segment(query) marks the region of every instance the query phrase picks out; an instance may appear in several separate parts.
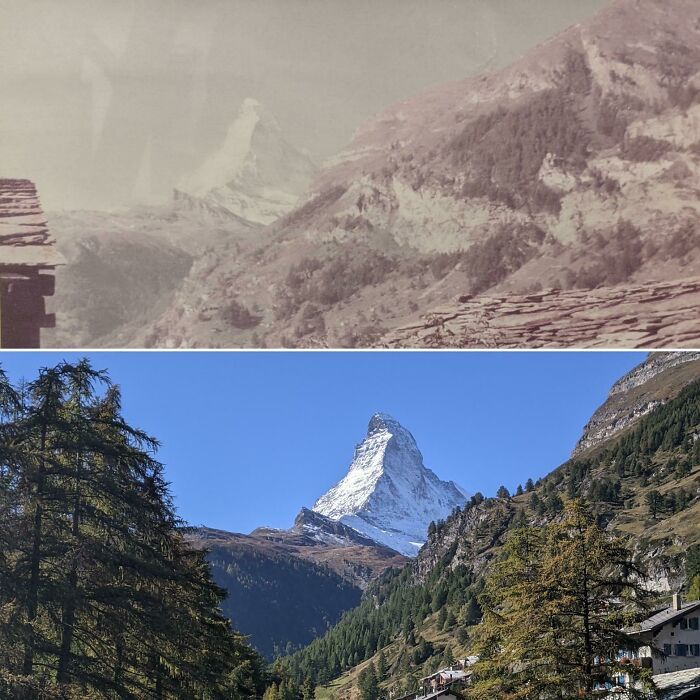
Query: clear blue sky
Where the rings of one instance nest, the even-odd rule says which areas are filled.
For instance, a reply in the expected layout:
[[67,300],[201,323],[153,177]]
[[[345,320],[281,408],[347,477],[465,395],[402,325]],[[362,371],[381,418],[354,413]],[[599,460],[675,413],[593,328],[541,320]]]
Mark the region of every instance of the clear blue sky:
[[493,495],[502,482],[511,490],[529,477],[540,477],[566,459],[595,408],[603,402],[613,381],[644,359],[645,353],[595,352],[403,352],[103,352],[1,352],[0,363],[13,379],[32,378],[39,367],[88,355],[96,368],[106,368],[122,390],[126,419],[162,441],[159,458],[164,463],[180,515],[190,522],[244,533],[260,525],[288,527],[301,506],[309,506],[345,473],[356,443],[364,437],[368,420],[374,411],[390,412],[414,434],[427,465],[443,479],[453,479],[469,491]]

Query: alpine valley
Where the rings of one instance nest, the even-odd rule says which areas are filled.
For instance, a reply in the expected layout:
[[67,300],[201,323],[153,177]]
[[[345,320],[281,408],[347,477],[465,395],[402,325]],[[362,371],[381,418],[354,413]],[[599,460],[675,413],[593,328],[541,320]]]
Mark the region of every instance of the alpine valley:
[[303,508],[288,531],[261,527],[246,535],[205,528],[190,529],[189,537],[199,547],[206,547],[216,582],[229,591],[223,611],[267,658],[285,657],[276,663],[300,683],[310,677],[321,686],[333,680],[333,692],[353,688],[368,659],[385,668],[384,685],[397,692],[438,664],[468,652],[469,627],[480,618],[477,596],[482,582],[510,529],[525,524],[540,525],[557,520],[567,500],[583,497],[592,506],[600,522],[634,542],[635,557],[649,569],[656,591],[679,590],[695,574],[689,556],[700,548],[700,353],[655,353],[613,385],[607,399],[590,418],[569,460],[538,480],[526,479],[510,493],[504,486],[495,497],[471,495],[454,483],[442,481],[425,466],[414,437],[397,420],[380,412],[371,417],[366,436],[357,446],[347,474],[309,509]]
[[340,482],[317,500],[312,510],[303,507],[290,530],[280,530],[261,527],[246,535],[203,528],[191,531],[190,536],[197,545],[208,547],[216,581],[231,593],[223,605],[239,629],[248,635],[262,653],[272,656],[308,643],[337,621],[343,612],[359,603],[362,591],[387,568],[399,568],[415,555],[425,541],[430,523],[445,518],[467,501],[467,495],[452,482],[443,482],[425,465],[414,438],[399,422],[387,415],[378,413],[371,417],[365,439],[357,446],[347,474]]
[[592,416],[570,459],[542,478],[525,480],[511,493],[503,486],[496,498],[473,494],[468,503],[444,520],[430,524],[427,541],[414,559],[401,568],[386,571],[365,590],[361,605],[345,614],[339,623],[302,650],[277,662],[278,670],[300,682],[310,677],[317,685],[318,697],[354,698],[364,670],[373,669],[384,693],[398,697],[417,688],[418,679],[468,656],[475,624],[482,618],[478,600],[485,575],[491,572],[507,535],[516,527],[545,525],[558,522],[569,499],[584,499],[606,530],[625,536],[633,548],[635,560],[649,572],[651,587],[661,595],[690,588],[696,598],[700,589],[700,361],[697,353],[656,353],[614,384],[606,401]]
[[254,99],[245,100],[220,145],[176,188],[172,205],[111,214],[68,212],[49,215],[49,222],[68,262],[57,277],[57,330],[46,333],[45,342],[59,345],[162,347],[547,346],[694,347],[700,332],[695,309],[700,301],[700,8],[695,0],[611,0],[598,14],[561,32],[506,67],[428,89],[389,107],[359,128],[349,145],[318,168],[285,138],[276,120]]

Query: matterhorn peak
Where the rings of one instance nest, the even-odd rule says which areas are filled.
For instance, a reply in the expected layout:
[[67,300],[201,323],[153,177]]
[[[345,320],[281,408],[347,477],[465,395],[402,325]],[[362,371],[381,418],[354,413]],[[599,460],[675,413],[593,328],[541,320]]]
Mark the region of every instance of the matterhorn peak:
[[216,151],[209,155],[195,172],[182,180],[175,193],[175,197],[180,206],[236,218],[248,223],[268,225],[291,210],[309,186],[317,169],[309,158],[287,142],[276,119],[258,100],[248,97],[241,103],[235,118],[228,127],[222,144]]
[[243,101],[241,105],[241,111],[250,110],[258,111],[262,108],[262,104],[256,99],[251,97],[246,97]]
[[229,130],[237,124],[243,123],[248,124],[251,128],[255,128],[260,122],[264,122],[268,127],[276,130],[281,133],[281,127],[272,113],[266,109],[262,103],[256,99],[251,97],[246,97],[242,102],[237,115],[236,119],[232,124]]
[[431,521],[445,518],[455,507],[463,505],[467,496],[455,483],[440,480],[431,470],[424,466],[422,455],[412,434],[393,417],[385,413],[375,413],[369,421],[366,438],[356,446],[352,462],[345,477],[316,501],[313,510],[333,520],[337,520],[363,534],[408,556],[415,555],[426,539],[428,526]]
[[399,422],[387,413],[377,412],[372,415],[368,425],[368,435],[379,430],[403,429]]

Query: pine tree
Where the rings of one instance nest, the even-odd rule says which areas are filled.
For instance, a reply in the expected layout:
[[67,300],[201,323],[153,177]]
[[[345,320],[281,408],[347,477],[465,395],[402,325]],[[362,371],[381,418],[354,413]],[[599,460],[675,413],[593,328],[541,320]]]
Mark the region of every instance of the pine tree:
[[302,697],[303,700],[314,700],[315,696],[315,686],[310,676],[307,676],[304,681],[301,691]]
[[263,700],[279,700],[278,685],[274,682],[267,686],[263,695]]
[[223,593],[212,581],[203,552],[192,549],[185,540],[171,502],[162,467],[153,457],[158,442],[123,421],[119,391],[104,374],[83,361],[42,370],[19,396],[0,375],[0,503],[2,552],[0,556],[0,696],[11,698],[129,697],[133,698],[218,697],[256,694],[262,683],[261,659],[218,613]]
[[[595,686],[625,671],[641,682],[646,675],[640,669],[617,661],[619,649],[638,649],[639,642],[623,631],[643,609],[648,594],[642,586],[643,574],[632,561],[631,554],[622,541],[598,527],[590,513],[577,502],[568,506],[563,520],[544,528],[521,528],[510,535],[505,546],[505,557],[496,565],[487,579],[482,601],[484,620],[477,633],[477,652],[481,658],[475,669],[476,681],[471,691],[474,698],[534,699],[544,697],[592,697]],[[636,697],[638,691],[628,688],[627,692]],[[599,664],[598,659],[610,659],[606,664]]]
[[360,694],[361,700],[378,700],[380,693],[376,671],[374,664],[370,663],[360,674],[358,678],[358,687]]
[[386,679],[388,669],[387,664],[386,657],[383,650],[379,654],[377,664],[377,670],[378,680],[382,681]]
[[649,512],[654,520],[663,506],[663,499],[659,491],[655,490],[651,490],[646,494],[645,499]]

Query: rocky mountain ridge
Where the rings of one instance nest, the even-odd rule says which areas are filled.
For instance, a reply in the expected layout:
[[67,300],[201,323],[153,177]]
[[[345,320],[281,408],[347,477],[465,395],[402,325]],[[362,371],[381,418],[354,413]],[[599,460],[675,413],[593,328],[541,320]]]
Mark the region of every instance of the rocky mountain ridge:
[[[193,269],[177,298],[152,331],[153,343],[170,347],[281,346],[324,347],[369,346],[441,305],[455,306],[455,297],[490,293],[507,298],[554,289],[564,297],[572,293],[587,311],[585,290],[602,289],[614,296],[630,288],[643,297],[645,284],[672,285],[683,278],[696,279],[700,271],[700,207],[696,193],[700,183],[700,12],[694,0],[616,0],[589,20],[564,30],[507,68],[432,89],[390,107],[359,130],[351,145],[322,169],[299,204],[268,228],[264,247],[252,246],[235,257],[224,244]],[[602,326],[606,344],[687,345],[697,341],[698,333],[680,299],[669,334],[657,333],[656,297],[620,321],[615,316]],[[224,311],[232,294],[246,308],[260,307],[256,329],[226,324]],[[515,339],[492,333],[495,346],[528,343],[526,332]],[[591,344],[599,328],[582,338],[572,331],[570,344]],[[534,343],[557,345],[559,333],[552,333]],[[461,337],[444,340],[450,346],[470,341]]]
[[446,518],[455,508],[464,504],[468,495],[453,482],[443,482],[429,469],[424,466],[422,456],[414,438],[399,422],[387,414],[377,413],[370,419],[366,438],[357,445],[348,471],[342,480],[316,501],[312,510],[333,520],[341,522],[367,536],[408,556],[415,556],[425,540],[429,522]]
[[363,590],[387,568],[403,566],[408,560],[393,550],[382,546],[346,526],[303,508],[291,529],[285,530],[260,527],[247,535],[204,527],[189,529],[187,537],[199,547],[206,547],[209,551],[207,557],[217,583],[229,592],[223,610],[263,654],[270,657],[290,651],[309,642],[338,620],[344,612],[358,604]]
[[[682,581],[682,563],[687,547],[698,544],[700,535],[697,525],[700,514],[700,452],[693,437],[700,426],[697,407],[700,399],[700,352],[655,352],[612,385],[607,401],[594,412],[574,450],[571,459],[536,482],[532,491],[506,498],[487,499],[461,510],[436,530],[418,556],[415,565],[417,580],[423,580],[437,563],[449,560],[453,568],[465,563],[477,574],[484,570],[511,524],[541,523],[556,516],[564,498],[584,497],[595,507],[608,526],[632,537],[639,553],[650,567],[656,587],[662,591],[674,590]],[[645,498],[646,493],[655,488],[664,496],[683,488],[688,490],[688,509],[651,517]],[[688,468],[674,473],[675,465],[686,459]],[[624,452],[617,447],[623,439],[628,442]]]
[[689,383],[696,380],[700,374],[700,351],[651,353],[646,361],[618,380],[612,387],[606,400],[595,412],[583,430],[583,434],[572,452],[573,458],[593,448],[629,427],[640,418],[677,395]]
[[275,221],[294,207],[300,196],[305,193],[317,168],[308,157],[290,145],[284,137],[276,120],[256,99],[248,98],[243,101],[236,118],[228,128],[224,142],[194,173],[184,179],[174,194],[176,208],[195,211],[209,218],[231,218],[251,224],[266,225]]

